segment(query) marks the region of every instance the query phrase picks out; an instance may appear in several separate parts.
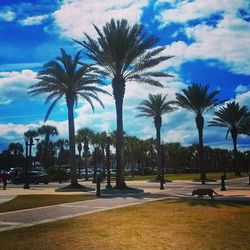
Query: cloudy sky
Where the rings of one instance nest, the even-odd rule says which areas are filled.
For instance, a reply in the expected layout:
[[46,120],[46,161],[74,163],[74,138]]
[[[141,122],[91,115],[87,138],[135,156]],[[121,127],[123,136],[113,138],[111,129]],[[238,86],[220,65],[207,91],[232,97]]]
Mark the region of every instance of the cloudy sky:
[[[127,84],[124,106],[124,127],[128,135],[136,135],[141,138],[156,136],[152,120],[135,118],[136,114],[135,108],[141,100],[147,98],[149,93],[159,93],[168,94],[168,99],[173,101],[176,92],[180,91],[192,83],[210,84],[210,90],[220,89],[219,99],[235,100],[241,104],[250,107],[250,6],[248,0],[136,0],[63,0],[0,0],[0,6],[0,152],[4,149],[9,142],[23,142],[23,133],[29,129],[41,126],[48,106],[43,104],[44,96],[33,98],[27,95],[27,88],[37,82],[36,73],[41,69],[42,65],[60,54],[60,48],[64,48],[69,54],[75,54],[80,48],[72,39],[82,40],[84,31],[96,38],[92,23],[100,27],[112,18],[126,18],[130,24],[139,23],[144,24],[146,33],[157,35],[160,39],[159,45],[166,45],[165,54],[175,57],[158,66],[160,70],[173,74],[174,78],[162,80],[163,89],[132,83]],[[184,145],[189,145],[197,142],[197,133],[193,114],[180,109],[163,117],[162,135],[164,142],[180,142]],[[105,111],[96,105],[96,113],[92,113],[90,106],[83,102],[75,110],[75,118],[76,129],[83,127],[89,127],[97,131],[111,131],[115,129],[115,117],[114,102],[112,97],[100,96],[105,104]],[[204,143],[213,147],[231,148],[231,138],[225,139],[226,130],[222,128],[209,128],[206,123],[204,131]],[[54,110],[47,123],[58,127],[61,137],[67,138],[67,115],[65,103],[61,102]],[[241,150],[250,150],[250,140],[241,136],[239,140],[239,146]],[[205,116],[206,121],[211,120],[212,112]],[[110,86],[106,86],[107,90],[111,91]],[[83,61],[88,59],[83,56]]]

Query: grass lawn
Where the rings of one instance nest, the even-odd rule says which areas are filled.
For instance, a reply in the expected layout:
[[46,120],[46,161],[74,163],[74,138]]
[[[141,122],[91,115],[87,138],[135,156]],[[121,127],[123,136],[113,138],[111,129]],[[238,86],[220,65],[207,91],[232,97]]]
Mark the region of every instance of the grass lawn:
[[[198,179],[200,178],[200,174],[192,173],[183,173],[179,174],[165,174],[165,179],[172,181],[173,180],[189,180]],[[133,176],[135,177],[127,176],[125,177],[127,181],[132,180],[154,180],[156,176],[157,175],[147,175],[143,176]],[[207,179],[211,179],[220,180],[222,174],[224,173],[220,172],[213,172],[211,173],[207,173],[206,175]],[[237,178],[239,177],[234,174],[235,173],[229,172],[231,173],[227,173],[227,180]],[[246,173],[241,173],[242,177],[247,176],[249,175]]]
[[27,228],[13,230],[4,232],[0,232],[0,243],[1,249],[16,249],[20,250],[25,249],[34,249],[38,250],[43,249],[53,250],[60,249],[99,249],[103,250],[138,249],[162,249],[166,250],[185,249],[203,250],[220,249],[230,249],[244,250],[249,249],[250,241],[249,233],[250,231],[250,206],[237,203],[224,202],[205,200],[201,201],[195,200],[164,200],[101,212],[45,224],[38,225]]
[[[0,204],[0,213],[3,212],[18,210],[30,208],[40,207],[59,204],[64,203],[80,201],[92,199],[96,198],[96,196],[92,195],[46,195],[40,194],[42,195],[20,195],[14,198],[14,199],[2,204]],[[1,246],[0,244],[0,248],[1,250]]]

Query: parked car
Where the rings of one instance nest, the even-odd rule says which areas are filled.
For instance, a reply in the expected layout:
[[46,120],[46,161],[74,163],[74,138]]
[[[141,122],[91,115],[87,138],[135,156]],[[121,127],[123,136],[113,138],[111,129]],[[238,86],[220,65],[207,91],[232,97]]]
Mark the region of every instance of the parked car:
[[[48,184],[50,182],[50,178],[47,174],[43,172],[33,171],[29,171],[27,176],[28,180],[28,183],[32,183],[37,184],[41,183]],[[16,184],[20,184],[25,183],[26,177],[26,176],[25,172],[23,172],[13,178],[13,183]]]
[[[94,174],[94,171],[90,169],[88,169],[87,172],[87,178],[92,178]],[[85,169],[81,169],[80,172],[80,177],[82,178],[86,178],[86,173]]]

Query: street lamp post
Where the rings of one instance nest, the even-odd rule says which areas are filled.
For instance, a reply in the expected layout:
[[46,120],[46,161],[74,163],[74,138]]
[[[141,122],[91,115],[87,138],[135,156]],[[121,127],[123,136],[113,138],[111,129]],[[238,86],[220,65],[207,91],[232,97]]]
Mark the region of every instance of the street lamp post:
[[34,145],[33,140],[33,139],[31,136],[29,139],[29,144],[28,142],[29,148],[29,168],[31,171],[32,163],[32,146]]
[[111,181],[110,165],[110,135],[107,135],[107,141],[106,150],[106,154],[107,160],[106,158],[107,168],[107,183],[106,188],[112,188]]
[[78,178],[82,177],[81,176],[81,172],[80,174],[81,168],[81,156],[82,146],[81,142],[79,142],[77,147],[78,149],[79,155],[79,159],[78,174]]
[[163,185],[165,181],[164,178],[164,145],[161,145],[161,171],[160,186],[160,190],[164,190],[164,185]]
[[30,187],[28,181],[28,167],[29,163],[28,158],[28,152],[29,142],[28,140],[30,139],[26,138],[25,139],[25,183],[23,188],[26,189],[30,189]]

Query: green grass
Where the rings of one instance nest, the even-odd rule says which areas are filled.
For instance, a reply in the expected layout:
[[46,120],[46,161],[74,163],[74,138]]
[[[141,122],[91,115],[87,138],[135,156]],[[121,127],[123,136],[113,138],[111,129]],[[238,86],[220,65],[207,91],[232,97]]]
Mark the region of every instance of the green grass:
[[[193,180],[198,179],[200,178],[200,174],[192,173],[183,173],[179,174],[165,174],[165,179],[172,181],[173,180]],[[137,176],[131,177],[133,176],[127,176],[125,177],[127,181],[140,180],[154,180],[156,176],[157,175],[146,175],[144,176]],[[220,172],[214,172],[210,173],[206,173],[207,179],[211,179],[220,180],[222,174],[224,173]],[[231,173],[227,173],[227,180],[238,178],[234,173],[230,172]],[[247,176],[249,175],[246,173],[242,173],[242,177]]]
[[14,198],[14,199],[2,204],[0,204],[0,213],[5,212],[17,210],[47,206],[51,205],[55,205],[65,203],[80,201],[92,199],[96,199],[96,196],[92,195],[47,195],[43,194],[45,195],[20,195]]
[[45,249],[52,250],[63,249],[73,250],[84,249],[96,249],[107,250],[114,249],[118,250],[129,249],[134,250],[169,249],[173,250],[178,249],[208,250],[215,249],[220,250],[229,249],[244,250],[249,248],[250,242],[249,234],[250,228],[250,206],[231,202],[224,202],[205,200],[201,201],[195,200],[166,200],[153,202],[81,216],[77,217],[15,230],[0,232],[0,247],[5,250],[14,249],[22,250],[27,249],[34,249],[38,250]]

